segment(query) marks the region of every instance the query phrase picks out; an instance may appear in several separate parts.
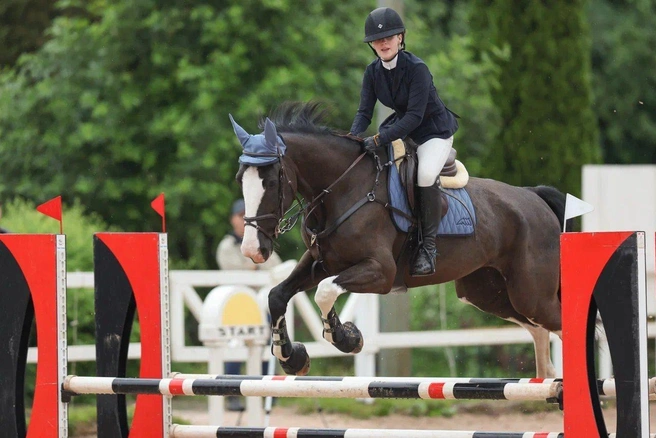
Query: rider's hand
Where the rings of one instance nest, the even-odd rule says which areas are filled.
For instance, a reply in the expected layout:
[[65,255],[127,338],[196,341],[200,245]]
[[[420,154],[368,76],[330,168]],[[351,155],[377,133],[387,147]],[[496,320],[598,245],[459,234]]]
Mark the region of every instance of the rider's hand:
[[379,140],[379,136],[377,133],[376,135],[364,138],[363,146],[365,151],[372,154],[375,153],[376,148],[380,146]]

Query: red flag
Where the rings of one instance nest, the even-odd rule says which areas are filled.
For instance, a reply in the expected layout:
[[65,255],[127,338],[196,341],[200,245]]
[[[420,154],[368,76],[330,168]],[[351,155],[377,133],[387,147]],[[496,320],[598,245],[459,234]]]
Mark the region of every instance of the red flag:
[[63,220],[62,219],[61,196],[58,196],[36,207],[37,211],[59,221]]
[[36,207],[36,210],[41,213],[57,220],[60,222],[60,233],[64,232],[63,231],[62,209],[61,202],[61,196],[58,196]]
[[159,194],[151,203],[151,207],[162,217],[162,231],[166,233],[165,216],[165,197],[164,193]]

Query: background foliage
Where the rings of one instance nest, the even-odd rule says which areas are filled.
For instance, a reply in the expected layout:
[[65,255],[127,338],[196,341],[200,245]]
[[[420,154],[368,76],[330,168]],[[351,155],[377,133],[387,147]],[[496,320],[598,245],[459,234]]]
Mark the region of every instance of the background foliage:
[[500,113],[500,129],[492,144],[488,172],[494,176],[503,175],[505,181],[515,185],[537,185],[541,183],[561,187],[577,194],[580,181],[580,165],[599,162],[600,152],[597,140],[597,129],[592,108],[589,35],[585,14],[585,1],[560,2],[556,9],[542,2],[502,2],[483,0],[476,1],[472,20],[474,32],[479,35],[478,46],[482,52],[490,51],[490,47],[509,47],[510,56],[496,60],[501,70],[500,86],[493,91],[492,98]]
[[594,109],[600,128],[604,164],[656,164],[656,78],[653,73],[656,69],[656,58],[653,53],[656,42],[656,2],[652,0],[633,0],[615,1],[593,0],[587,9],[593,41],[591,57],[594,77],[595,103]]

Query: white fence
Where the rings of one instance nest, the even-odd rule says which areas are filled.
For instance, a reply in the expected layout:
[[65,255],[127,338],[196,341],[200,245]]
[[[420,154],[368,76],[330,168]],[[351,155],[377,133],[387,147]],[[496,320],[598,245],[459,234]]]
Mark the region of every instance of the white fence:
[[[488,328],[457,330],[394,332],[380,333],[379,328],[379,299],[386,299],[375,295],[350,294],[340,314],[341,321],[353,320],[363,333],[365,340],[363,352],[353,356],[356,376],[375,376],[375,357],[379,350],[389,348],[445,347],[520,344],[533,342],[531,336],[523,328]],[[197,324],[200,319],[203,302],[195,288],[211,288],[221,285],[244,285],[260,291],[265,296],[271,286],[285,278],[293,267],[293,262],[287,262],[273,271],[170,271],[171,348],[172,360],[178,362],[207,363],[209,359],[208,349],[203,346],[186,345],[185,310],[187,308]],[[345,356],[322,338],[322,326],[317,308],[305,293],[298,293],[293,300],[293,306],[313,337],[313,341],[304,343],[312,358]],[[95,345],[68,345],[69,362],[95,360]],[[93,289],[93,273],[68,273],[67,284],[69,289],[84,288]],[[247,357],[247,347],[234,345],[225,352],[225,361],[245,361]],[[560,370],[560,340],[553,337],[555,366]],[[128,352],[129,359],[140,358],[140,343],[131,343]],[[291,305],[287,315],[290,338],[294,339],[294,313]],[[28,362],[34,363],[37,359],[37,348],[29,348]],[[269,352],[265,350],[262,358],[267,360]]]

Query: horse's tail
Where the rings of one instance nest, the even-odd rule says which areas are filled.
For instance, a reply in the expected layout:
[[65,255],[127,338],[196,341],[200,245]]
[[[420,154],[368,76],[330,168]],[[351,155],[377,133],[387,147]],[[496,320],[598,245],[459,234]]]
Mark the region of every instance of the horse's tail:
[[[558,219],[561,231],[563,229],[566,197],[566,195],[555,188],[554,187],[541,185],[536,187],[525,187],[529,190],[535,193],[547,203]],[[566,231],[571,231],[573,227],[570,220],[567,225]]]
[[[536,187],[527,187],[527,189],[535,193],[547,203],[558,219],[560,226],[560,230],[563,230],[564,219],[565,211],[566,195],[553,187],[541,185]],[[572,231],[572,221],[570,220],[567,224],[566,231]],[[561,300],[561,285],[559,284],[557,295],[559,300]]]

